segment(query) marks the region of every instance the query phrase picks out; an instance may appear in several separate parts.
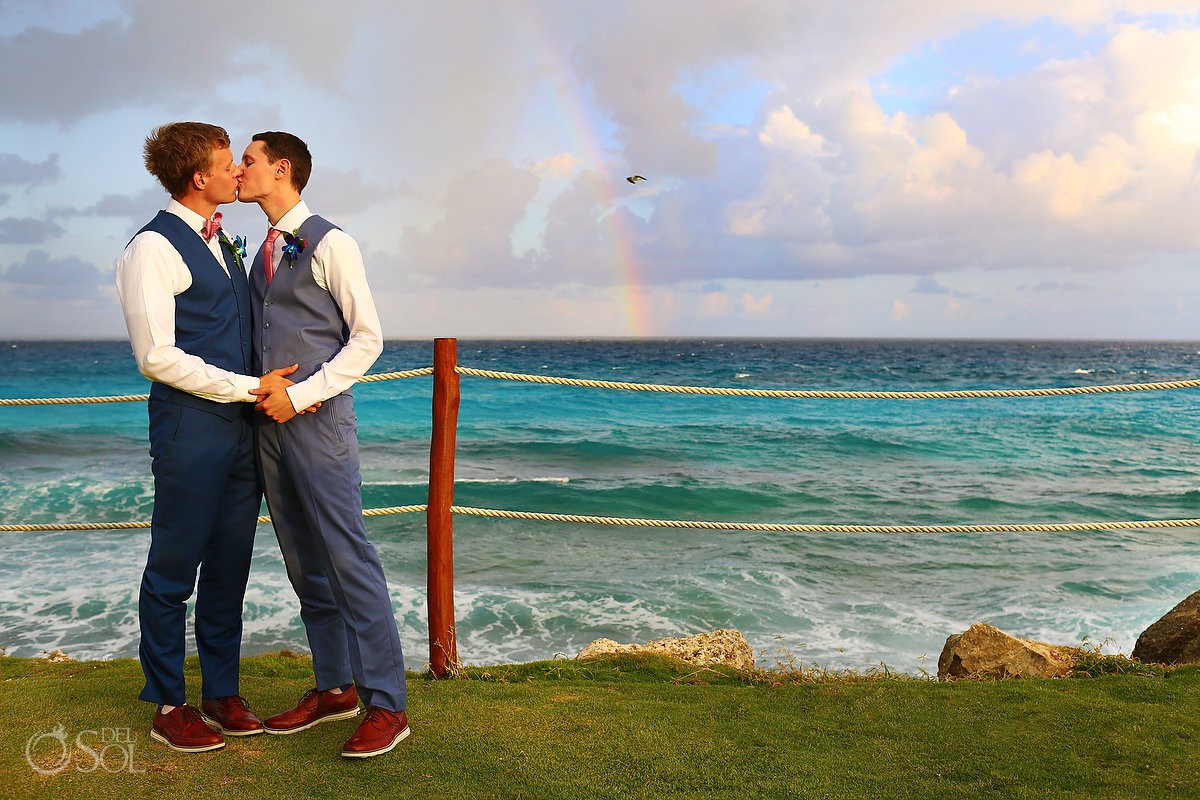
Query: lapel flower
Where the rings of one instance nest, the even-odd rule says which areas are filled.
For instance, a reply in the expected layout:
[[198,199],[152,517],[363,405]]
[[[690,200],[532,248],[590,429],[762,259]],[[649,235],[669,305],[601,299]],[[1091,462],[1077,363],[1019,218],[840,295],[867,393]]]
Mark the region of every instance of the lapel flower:
[[307,244],[306,240],[298,235],[298,228],[290,234],[284,232],[283,236],[285,243],[282,253],[288,260],[289,269],[293,267],[295,262],[299,256],[305,249]]
[[238,267],[244,269],[244,259],[247,254],[245,237],[239,236],[230,239],[223,229],[219,231],[219,238],[222,245],[230,250]]

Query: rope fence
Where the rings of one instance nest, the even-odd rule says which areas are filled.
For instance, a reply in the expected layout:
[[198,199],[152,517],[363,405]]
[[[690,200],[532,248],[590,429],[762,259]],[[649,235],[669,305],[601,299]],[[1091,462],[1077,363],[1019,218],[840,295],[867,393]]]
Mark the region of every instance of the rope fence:
[[[1200,379],[1142,383],[1086,386],[1003,389],[971,389],[927,391],[778,390],[657,384],[573,378],[498,371],[458,366],[455,370],[459,375],[539,384],[676,394],[805,399],[944,399],[1038,397],[1174,390],[1200,387]],[[0,406],[23,406],[130,402],[147,401],[149,394],[47,398],[0,398]],[[357,382],[368,383],[433,375],[434,368],[430,366],[401,371],[366,375]]]
[[[1042,523],[966,525],[849,525],[733,522],[726,521],[672,520],[518,511],[453,505],[449,508],[453,514],[495,518],[619,526],[750,532],[808,533],[933,534],[974,533],[1074,532],[1168,528],[1200,527],[1200,519],[1143,520],[1066,523]],[[147,529],[152,524],[146,520],[137,522],[0,525],[0,532],[89,531]],[[426,512],[427,504],[416,504],[363,510],[363,516],[367,517]],[[258,516],[258,523],[271,523],[271,517]]]
[[[648,519],[504,510],[451,505],[451,513],[472,516],[601,525],[752,532],[922,534],[1030,532],[1055,532],[1200,527],[1200,519],[1143,520],[1067,523],[956,525],[839,525]],[[470,368],[455,365],[457,375],[541,384],[662,393],[750,397],[816,399],[940,399],[1034,397],[1173,390],[1200,387],[1200,379],[1144,383],[1070,387],[907,391],[776,390],[638,383],[561,377]],[[131,522],[0,525],[0,532],[142,530],[151,527],[148,521]],[[149,394],[51,398],[0,398],[0,406],[24,406],[147,401]],[[367,383],[434,375],[434,366],[367,375],[358,382]],[[426,512],[427,504],[364,509],[364,517]],[[258,523],[270,523],[270,516],[259,516]]]
[[646,519],[499,510],[452,505],[451,510],[459,514],[499,518],[624,526],[756,532],[920,534],[1025,532],[1053,532],[1184,527],[1200,527],[1200,519],[1154,520],[1107,522],[964,525],[846,525],[763,523]]
[[[62,405],[77,404],[137,402],[149,400],[149,394],[131,395],[45,398],[0,398],[0,407],[7,406]],[[424,367],[410,370],[369,375],[364,376],[358,382],[365,383],[432,375],[433,367]]]
[[1011,389],[977,389],[933,391],[850,391],[828,390],[775,390],[685,386],[621,382],[602,380],[576,379],[458,367],[457,371],[460,375],[536,383],[659,393],[781,398],[828,399],[940,399],[1019,397],[1035,397],[1145,391],[1154,391],[1200,387],[1200,379],[1149,383],[1100,385],[1096,386]]
[[[147,529],[151,527],[151,521],[129,521],[129,522],[95,523],[28,524],[20,525],[0,525],[0,532],[78,531],[130,530],[135,529]],[[427,504],[397,506],[363,510],[363,517],[371,517],[406,513],[423,512],[427,510]],[[259,524],[271,523],[271,516],[261,515],[256,519]]]
[[145,401],[149,398],[148,394],[133,395],[45,398],[8,398],[0,399],[0,406],[22,406],[114,403]]

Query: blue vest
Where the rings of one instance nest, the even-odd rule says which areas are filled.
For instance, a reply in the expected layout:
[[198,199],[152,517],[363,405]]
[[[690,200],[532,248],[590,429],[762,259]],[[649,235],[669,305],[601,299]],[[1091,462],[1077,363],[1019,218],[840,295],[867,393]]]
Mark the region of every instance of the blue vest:
[[[208,364],[243,375],[252,375],[250,290],[245,274],[227,247],[222,246],[222,254],[230,275],[225,274],[202,238],[179,217],[162,210],[139,232],[152,231],[163,235],[181,256],[192,277],[191,287],[175,297],[175,345],[185,352],[203,359]],[[183,399],[190,404],[210,404],[214,406],[228,406],[231,412],[240,410],[240,403],[223,404],[204,400],[155,381],[151,388],[151,397]]]
[[[298,228],[298,235],[306,241],[306,247],[292,263],[285,255],[281,260],[270,285],[266,284],[261,247],[250,271],[250,288],[254,313],[253,344],[256,373],[260,374],[295,363],[300,366],[289,378],[298,383],[314,374],[343,348],[349,339],[349,328],[334,297],[316,282],[312,269],[312,256],[318,243],[337,226],[314,214]],[[285,246],[281,236],[275,243],[276,249]],[[342,394],[352,394],[349,389]]]

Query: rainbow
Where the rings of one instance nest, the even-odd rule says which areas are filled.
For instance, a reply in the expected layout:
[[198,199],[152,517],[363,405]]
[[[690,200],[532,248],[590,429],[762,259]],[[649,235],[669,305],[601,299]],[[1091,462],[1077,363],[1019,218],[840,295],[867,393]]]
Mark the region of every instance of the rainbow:
[[570,137],[579,151],[580,161],[588,165],[598,178],[593,182],[596,205],[601,209],[601,222],[610,250],[605,259],[610,263],[620,289],[628,331],[632,336],[644,338],[654,336],[648,300],[632,233],[622,214],[616,213],[625,201],[616,194],[616,187],[626,188],[625,177],[612,174],[599,140],[598,125],[593,122],[583,98],[587,90],[580,85],[563,49],[553,37],[542,20],[531,14],[529,21],[536,52],[542,56],[541,62],[551,67],[554,92]]

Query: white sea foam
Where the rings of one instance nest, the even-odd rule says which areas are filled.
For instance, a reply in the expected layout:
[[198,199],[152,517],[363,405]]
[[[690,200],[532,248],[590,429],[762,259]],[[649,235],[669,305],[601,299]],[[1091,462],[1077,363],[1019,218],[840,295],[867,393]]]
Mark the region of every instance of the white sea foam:
[[[873,543],[845,551],[857,563],[844,572],[819,548],[808,555],[823,562],[819,570],[798,565],[723,568],[722,541],[701,559],[715,564],[698,569],[682,561],[677,568],[650,560],[642,577],[614,567],[612,590],[605,590],[603,581],[578,581],[570,570],[522,579],[522,586],[461,582],[455,593],[459,655],[467,664],[492,664],[571,656],[599,636],[633,643],[730,626],[743,631],[764,667],[789,658],[830,669],[861,669],[883,663],[901,672],[931,671],[947,636],[984,621],[1015,635],[1062,644],[1106,643],[1109,651],[1130,652],[1138,634],[1187,593],[1185,585],[1200,567],[1200,558],[1182,551],[1158,566],[1131,559],[1119,582],[1096,580],[1103,593],[1076,580],[1074,567],[1058,563],[1064,550],[1049,553],[1042,572],[979,566],[971,583],[960,581],[968,556],[987,558],[975,548],[961,553],[932,541],[919,548],[899,543],[881,550]],[[32,656],[59,648],[78,658],[133,657],[137,647],[136,594],[145,552],[145,536],[95,535],[84,549],[65,535],[24,540],[14,554],[25,566],[0,572],[0,629],[9,655]],[[246,603],[244,649],[247,654],[279,649],[306,650],[297,604],[269,529],[260,532]],[[428,657],[424,586],[412,570],[387,568],[396,617],[411,667],[419,669]],[[380,543],[387,565],[412,556],[413,543]],[[948,562],[945,572],[927,569],[930,559]],[[789,556],[782,550],[761,557],[782,560]],[[1133,536],[1127,547],[1146,546]],[[87,582],[68,577],[87,573]]]
[[484,664],[549,659],[561,654],[572,656],[595,639],[604,637],[635,641],[685,634],[678,619],[666,616],[641,598],[620,598],[610,595],[585,596],[574,590],[517,590],[472,588],[454,592],[458,616],[459,655],[468,664]]
[[[34,558],[22,558],[21,570],[5,569],[0,584],[0,646],[6,647],[9,655],[36,656],[42,652],[60,649],[77,658],[108,658],[135,655],[137,639],[136,598],[145,551],[141,541],[117,539],[99,540],[84,553],[77,548],[55,548],[45,546],[48,536],[31,546],[37,554]],[[82,534],[102,538],[106,534]],[[66,535],[54,536],[62,543]]]

